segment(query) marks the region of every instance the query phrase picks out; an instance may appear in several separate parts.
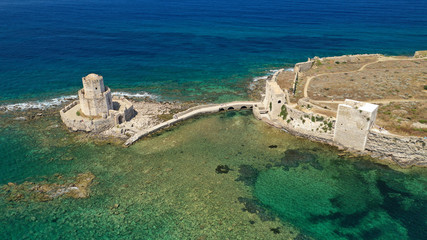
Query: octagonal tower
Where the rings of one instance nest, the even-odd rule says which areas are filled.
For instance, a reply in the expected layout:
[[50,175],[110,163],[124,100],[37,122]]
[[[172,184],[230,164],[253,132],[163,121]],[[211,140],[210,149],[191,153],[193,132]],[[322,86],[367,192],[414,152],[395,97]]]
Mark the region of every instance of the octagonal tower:
[[83,89],[79,90],[78,94],[82,113],[87,116],[94,117],[98,116],[106,118],[109,114],[109,110],[113,109],[113,105],[112,101],[111,90],[107,87],[104,86],[103,77],[96,74],[92,73],[82,78],[83,85]]

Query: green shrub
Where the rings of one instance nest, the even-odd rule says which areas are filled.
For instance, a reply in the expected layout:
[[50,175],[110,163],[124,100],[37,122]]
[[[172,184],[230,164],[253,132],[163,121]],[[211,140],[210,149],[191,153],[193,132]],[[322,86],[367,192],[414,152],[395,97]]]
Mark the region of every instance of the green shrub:
[[272,102],[270,102],[269,107],[270,111],[272,111]]
[[287,109],[285,105],[282,105],[280,114],[278,115],[281,116],[284,121],[287,117],[288,115]]
[[423,119],[422,119],[420,120],[419,121],[419,122],[424,124],[427,123],[427,120]]
[[317,121],[323,121],[324,119],[324,117],[322,116],[318,117],[320,116],[316,116],[315,119]]
[[327,127],[328,125],[329,130],[332,130],[332,127],[333,123],[332,122],[328,122]]
[[427,90],[427,85],[424,85],[424,90]]
[[81,114],[80,111],[77,111],[76,114],[78,116],[82,115]]

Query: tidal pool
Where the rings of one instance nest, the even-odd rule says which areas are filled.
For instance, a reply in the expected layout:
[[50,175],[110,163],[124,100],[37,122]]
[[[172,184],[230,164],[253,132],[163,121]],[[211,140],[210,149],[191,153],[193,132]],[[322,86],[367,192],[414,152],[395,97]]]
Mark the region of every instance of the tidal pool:
[[[112,144],[101,143],[88,139],[84,134],[66,132],[57,116],[28,121],[14,121],[4,115],[0,130],[0,184],[5,185],[11,182],[19,184],[26,181],[56,183],[62,178],[73,177],[80,173],[91,172],[96,176],[91,188],[91,197],[84,199],[59,198],[44,202],[29,199],[10,201],[4,187],[0,191],[0,239],[81,239],[100,238],[117,239],[122,238],[135,239],[423,239],[427,234],[427,170],[422,168],[402,169],[381,165],[368,158],[339,156],[335,148],[297,138],[254,119],[249,111],[213,115],[191,120],[173,128],[140,141],[128,148]],[[216,171],[218,165],[227,165],[230,171],[222,173]]]

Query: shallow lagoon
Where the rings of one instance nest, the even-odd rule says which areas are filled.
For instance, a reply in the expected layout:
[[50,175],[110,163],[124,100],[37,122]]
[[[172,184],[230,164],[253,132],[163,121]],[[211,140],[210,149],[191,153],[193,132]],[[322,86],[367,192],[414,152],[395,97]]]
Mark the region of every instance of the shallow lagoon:
[[[374,163],[370,159],[340,157],[334,148],[297,138],[256,120],[248,112],[232,112],[195,119],[157,135],[138,142],[129,148],[87,140],[83,134],[69,133],[62,128],[57,117],[46,117],[28,122],[13,121],[1,126],[1,185],[11,182],[39,181],[58,182],[58,176],[71,177],[83,172],[92,172],[96,176],[91,195],[89,199],[72,199],[62,198],[46,202],[23,201],[8,202],[3,191],[0,198],[0,221],[2,228],[0,235],[1,239],[23,239],[60,238],[65,239],[90,238],[197,239],[293,239],[394,239],[421,239],[426,233],[427,172],[423,169],[394,169]],[[231,169],[227,174],[218,174],[215,170],[218,165],[228,165]]]

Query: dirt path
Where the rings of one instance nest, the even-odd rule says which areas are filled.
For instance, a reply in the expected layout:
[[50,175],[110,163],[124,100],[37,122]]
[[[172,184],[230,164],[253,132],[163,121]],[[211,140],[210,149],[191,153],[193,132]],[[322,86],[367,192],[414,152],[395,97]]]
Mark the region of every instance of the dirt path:
[[312,79],[322,76],[326,75],[330,75],[346,73],[350,73],[362,71],[368,66],[379,62],[394,61],[412,61],[424,59],[427,59],[427,57],[422,58],[408,59],[404,59],[392,57],[380,56],[376,61],[364,64],[361,68],[358,69],[353,71],[339,72],[331,73],[327,73],[319,74],[314,76],[308,77],[304,87],[304,97],[307,98],[308,96],[308,88],[310,83]]
[[[368,100],[364,102],[375,103],[382,103],[387,104],[391,102],[427,102],[427,99],[376,99],[372,100]],[[340,104],[346,102],[344,101],[327,101],[319,100],[319,101],[311,99],[312,102],[317,103],[336,103]]]

